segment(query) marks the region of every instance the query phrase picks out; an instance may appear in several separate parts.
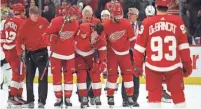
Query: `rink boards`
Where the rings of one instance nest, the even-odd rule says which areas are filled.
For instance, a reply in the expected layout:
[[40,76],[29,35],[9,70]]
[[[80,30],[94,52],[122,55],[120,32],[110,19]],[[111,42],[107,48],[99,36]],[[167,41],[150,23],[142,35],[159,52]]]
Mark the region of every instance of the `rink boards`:
[[[193,71],[190,77],[186,78],[184,78],[185,84],[201,84],[201,46],[192,46],[190,47],[191,53],[191,57],[193,62],[192,63],[193,67]],[[50,67],[49,69],[48,78],[48,82],[51,83],[52,81],[52,74],[50,72]],[[140,79],[140,83],[143,84],[145,83],[145,77],[141,77]],[[34,82],[37,82],[38,78],[38,73],[37,71],[36,76]],[[75,84],[76,82],[76,75],[74,75],[74,79],[73,80]],[[121,76],[118,81],[121,83],[122,79],[121,78]],[[103,83],[104,83],[104,79],[102,78],[101,78]]]

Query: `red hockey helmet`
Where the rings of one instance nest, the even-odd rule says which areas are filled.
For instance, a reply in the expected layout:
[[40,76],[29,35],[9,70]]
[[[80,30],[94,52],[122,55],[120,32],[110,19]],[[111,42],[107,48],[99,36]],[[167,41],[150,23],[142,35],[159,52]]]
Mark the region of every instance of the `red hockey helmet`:
[[168,7],[169,3],[170,5],[171,0],[156,0],[156,5],[159,6],[163,6]]
[[19,14],[23,13],[25,8],[24,5],[21,4],[21,3],[17,3],[13,5],[13,10],[14,14]]
[[79,12],[79,10],[77,6],[75,5],[67,5],[65,9],[65,14],[68,16],[78,16]]
[[123,11],[122,6],[118,5],[115,5],[115,3],[111,11],[111,16],[116,19],[122,19],[123,17]]

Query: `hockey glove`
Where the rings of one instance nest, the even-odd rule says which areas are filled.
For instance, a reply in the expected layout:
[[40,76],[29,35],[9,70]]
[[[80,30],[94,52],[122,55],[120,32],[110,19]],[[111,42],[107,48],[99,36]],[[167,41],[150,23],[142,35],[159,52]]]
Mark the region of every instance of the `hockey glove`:
[[184,77],[186,77],[190,76],[190,75],[192,72],[192,67],[191,63],[182,63],[183,65],[183,69]]
[[99,72],[101,73],[106,71],[106,66],[107,64],[103,61],[104,62],[100,62],[99,67]]
[[94,30],[98,33],[96,34],[101,35],[102,31],[103,33],[104,28],[102,24],[101,23],[97,23],[99,24],[94,25]]

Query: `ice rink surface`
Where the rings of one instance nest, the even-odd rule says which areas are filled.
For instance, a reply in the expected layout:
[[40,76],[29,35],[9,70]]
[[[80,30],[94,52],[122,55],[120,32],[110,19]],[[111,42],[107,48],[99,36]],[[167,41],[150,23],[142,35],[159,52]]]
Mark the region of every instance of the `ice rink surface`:
[[[201,85],[185,85],[185,89],[187,108],[185,109],[201,109]],[[133,109],[150,109],[148,105],[146,97],[147,95],[147,93],[145,89],[145,84],[141,84],[140,87],[140,93],[139,97],[138,102],[140,105],[140,107],[138,108],[133,107]],[[53,106],[54,104],[56,99],[55,98],[53,90],[53,87],[51,83],[48,83],[49,87],[47,100],[47,104],[45,105],[45,109],[57,109]],[[8,87],[7,89],[6,84],[3,90],[0,90],[0,109],[6,109],[7,107]],[[115,95],[115,104],[114,109],[131,109],[128,107],[122,107],[122,103],[121,90],[120,92],[121,85],[119,85],[119,89],[117,93]],[[68,109],[80,109],[80,103],[78,102],[78,98],[76,92],[76,85],[74,85],[74,88],[73,95],[71,98],[71,102],[73,103],[73,107],[69,107]],[[110,109],[108,105],[107,104],[107,99],[106,94],[103,90],[102,92],[101,100],[102,102],[102,107],[101,105],[100,109]],[[38,93],[37,88],[38,90],[38,84],[34,84],[35,96],[35,108],[33,109],[38,109],[37,106]],[[174,108],[172,103],[162,103],[162,108],[160,109],[172,109]],[[23,98],[26,99],[26,88],[24,83],[24,89]],[[95,106],[91,106],[86,109],[96,109]],[[104,83],[101,87],[105,87]],[[23,109],[25,109],[24,107]]]

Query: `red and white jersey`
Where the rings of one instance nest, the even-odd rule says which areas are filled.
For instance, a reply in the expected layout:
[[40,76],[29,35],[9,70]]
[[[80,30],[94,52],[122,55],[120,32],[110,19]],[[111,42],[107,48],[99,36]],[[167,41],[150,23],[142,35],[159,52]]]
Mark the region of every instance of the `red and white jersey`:
[[63,16],[64,12],[64,10],[65,8],[61,6],[59,6],[58,8],[57,6],[56,12],[56,16]]
[[[100,54],[99,53],[100,60],[104,60],[105,57],[104,57],[106,53],[106,41],[104,32],[103,31],[101,35],[96,34],[98,33],[96,32],[91,29],[91,25],[88,23],[84,23],[80,24],[80,27],[78,31],[76,36],[75,37],[75,49],[76,53],[77,53],[82,56],[84,56],[82,57],[88,56],[94,53],[95,53],[95,49],[99,50],[101,52],[99,52]],[[101,53],[102,50],[103,53]],[[84,35],[85,34],[87,35]]]
[[166,72],[174,70],[177,68],[181,67],[181,61],[184,62],[191,62],[190,54],[189,45],[187,41],[186,30],[182,20],[179,16],[173,15],[157,15],[155,16],[146,18],[143,22],[139,33],[139,37],[137,37],[136,42],[134,48],[134,60],[136,65],[141,67],[144,59],[144,53],[146,49],[146,57],[145,66],[152,70],[160,72]]
[[[59,59],[65,60],[69,60],[74,58],[75,56],[74,39],[74,37],[78,29],[79,25],[77,21],[75,20],[71,22],[66,22],[63,27],[63,29],[61,29],[64,22],[64,20],[62,16],[61,16],[54,18],[51,22],[50,26],[47,28],[46,33],[46,34],[50,36],[50,50],[53,51],[52,57]],[[52,35],[53,34],[55,35]]]
[[20,26],[24,21],[24,19],[16,17],[11,17],[13,18],[7,18],[4,24],[2,32],[1,41],[3,43],[2,46],[3,49],[8,50],[14,49],[16,46],[16,37],[18,33],[18,31],[20,27]]
[[109,49],[111,49],[116,53],[114,54],[120,55],[124,55],[129,54],[129,50],[130,48],[133,49],[134,47],[134,43],[135,37],[132,27],[130,23],[127,19],[123,18],[119,23],[115,23],[111,20],[108,20],[104,22],[104,30],[106,37],[106,38],[108,42],[107,44]]
[[114,10],[114,6],[117,5],[119,5],[122,9],[122,5],[121,2],[117,1],[109,1],[111,2],[107,2],[105,5],[105,9],[110,11],[111,13],[112,11],[113,8]]

